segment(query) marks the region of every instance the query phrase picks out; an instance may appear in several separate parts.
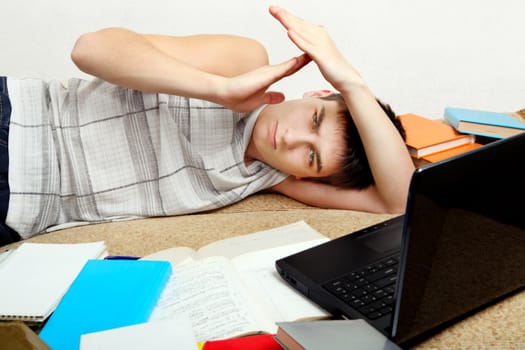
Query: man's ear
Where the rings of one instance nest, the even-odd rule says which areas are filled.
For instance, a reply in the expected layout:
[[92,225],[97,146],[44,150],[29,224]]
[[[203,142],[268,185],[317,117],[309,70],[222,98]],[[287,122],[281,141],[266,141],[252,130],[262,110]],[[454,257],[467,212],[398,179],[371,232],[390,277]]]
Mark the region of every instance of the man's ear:
[[308,97],[325,97],[334,94],[334,91],[330,90],[318,90],[314,91],[310,91],[306,92],[303,94],[303,98]]

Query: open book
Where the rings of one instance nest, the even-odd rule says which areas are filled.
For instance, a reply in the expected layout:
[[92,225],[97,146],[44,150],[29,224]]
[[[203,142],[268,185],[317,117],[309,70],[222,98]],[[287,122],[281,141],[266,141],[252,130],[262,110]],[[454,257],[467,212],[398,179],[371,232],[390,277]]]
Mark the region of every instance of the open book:
[[171,248],[143,258],[168,260],[172,263],[173,273],[149,320],[156,321],[173,317],[185,313],[190,320],[197,341],[227,338],[259,332],[275,333],[277,329],[275,322],[280,322],[309,319],[319,319],[329,317],[328,313],[288,286],[277,274],[274,264],[277,259],[325,242],[329,239],[313,229],[304,222],[299,222],[274,229],[226,239],[212,243],[196,251],[186,248]]

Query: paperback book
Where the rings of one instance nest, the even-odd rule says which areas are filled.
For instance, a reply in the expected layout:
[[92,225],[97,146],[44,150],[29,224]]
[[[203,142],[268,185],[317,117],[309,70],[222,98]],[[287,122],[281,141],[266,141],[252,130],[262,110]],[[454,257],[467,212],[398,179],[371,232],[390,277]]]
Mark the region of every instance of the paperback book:
[[487,111],[460,108],[448,107],[445,108],[444,117],[458,132],[496,138],[503,138],[516,135],[525,131],[525,118],[519,112],[515,113],[502,113]]

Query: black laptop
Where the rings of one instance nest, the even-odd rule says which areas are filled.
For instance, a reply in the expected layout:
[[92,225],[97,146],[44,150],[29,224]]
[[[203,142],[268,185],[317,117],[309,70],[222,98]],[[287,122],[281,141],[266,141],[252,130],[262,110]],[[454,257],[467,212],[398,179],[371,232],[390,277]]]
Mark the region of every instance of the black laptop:
[[397,343],[405,346],[420,341],[437,331],[495,301],[523,289],[525,284],[525,137],[523,133],[516,136],[492,142],[473,151],[416,170],[411,181],[405,214],[395,218],[276,261],[277,271],[289,284],[335,316],[364,319]]

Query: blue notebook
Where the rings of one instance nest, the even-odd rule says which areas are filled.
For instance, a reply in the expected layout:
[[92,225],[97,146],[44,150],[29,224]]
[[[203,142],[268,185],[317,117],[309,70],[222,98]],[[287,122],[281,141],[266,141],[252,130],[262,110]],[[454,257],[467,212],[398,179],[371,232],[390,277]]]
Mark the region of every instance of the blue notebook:
[[450,107],[445,108],[444,116],[447,121],[460,132],[496,138],[502,138],[512,136],[525,131],[525,121],[523,121],[517,116],[513,116],[509,114],[487,111],[474,110]]
[[171,274],[171,266],[169,262],[165,261],[131,260],[88,260],[88,261],[70,287],[54,312],[39,334],[42,339],[54,350],[70,350],[79,348],[81,334],[111,329],[145,322],[147,321]]

